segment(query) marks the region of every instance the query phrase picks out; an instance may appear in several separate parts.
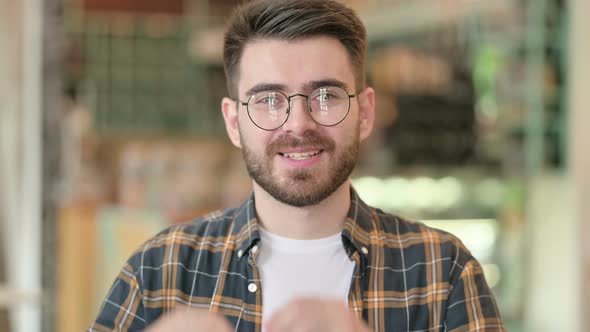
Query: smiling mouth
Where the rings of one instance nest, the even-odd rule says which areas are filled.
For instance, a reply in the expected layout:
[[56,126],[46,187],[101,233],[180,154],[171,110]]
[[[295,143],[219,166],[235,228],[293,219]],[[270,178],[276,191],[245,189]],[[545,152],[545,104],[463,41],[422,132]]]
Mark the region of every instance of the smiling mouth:
[[283,153],[279,152],[279,155],[286,158],[294,160],[304,160],[312,157],[318,155],[324,151],[325,150],[313,150],[315,151],[301,152],[297,152]]

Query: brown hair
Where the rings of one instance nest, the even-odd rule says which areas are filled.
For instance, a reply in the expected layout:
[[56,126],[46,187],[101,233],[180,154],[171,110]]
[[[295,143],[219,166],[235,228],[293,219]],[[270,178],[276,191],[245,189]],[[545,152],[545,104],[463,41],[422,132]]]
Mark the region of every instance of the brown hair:
[[274,39],[293,40],[319,36],[333,37],[341,42],[348,52],[354,71],[357,91],[365,87],[365,64],[367,44],[366,29],[353,10],[336,1],[330,0],[254,0],[238,6],[234,11],[225,34],[224,43],[224,66],[229,94],[233,99],[238,97],[237,85],[239,70],[239,63],[246,43],[255,39]]

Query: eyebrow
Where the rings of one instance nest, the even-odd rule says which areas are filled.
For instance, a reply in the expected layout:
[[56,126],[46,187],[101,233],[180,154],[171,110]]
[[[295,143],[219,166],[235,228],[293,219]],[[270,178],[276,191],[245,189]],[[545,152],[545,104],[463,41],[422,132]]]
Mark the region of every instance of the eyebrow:
[[347,91],[348,91],[348,86],[345,82],[335,79],[323,79],[321,80],[308,82],[308,83],[304,85],[304,90],[308,91],[312,91],[322,87],[330,86],[337,87],[341,88]]
[[247,98],[259,92],[268,91],[270,90],[283,92],[287,90],[287,86],[285,84],[275,83],[259,83],[254,86],[245,92]]
[[[303,92],[310,92],[319,88],[328,86],[332,86],[341,88],[348,92],[348,85],[344,82],[336,79],[328,78],[314,81],[310,81],[303,85]],[[279,83],[260,83],[247,90],[245,94],[247,98],[257,93],[271,90],[273,91],[286,92],[288,89],[287,85]]]

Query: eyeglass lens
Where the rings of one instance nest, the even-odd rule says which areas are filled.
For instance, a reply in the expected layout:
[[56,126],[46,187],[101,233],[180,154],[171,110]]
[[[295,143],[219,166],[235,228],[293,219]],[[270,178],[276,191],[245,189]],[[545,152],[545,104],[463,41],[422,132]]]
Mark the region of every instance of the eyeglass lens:
[[[290,105],[290,99],[297,95],[289,97],[278,91],[265,91],[254,94],[250,97],[247,104],[248,109],[248,113],[252,121],[260,128],[270,130],[277,129],[285,123],[289,115]],[[325,126],[332,126],[342,121],[349,111],[350,105],[350,98],[348,94],[344,89],[337,87],[322,87],[315,90],[306,98],[308,109],[313,119],[318,123]]]

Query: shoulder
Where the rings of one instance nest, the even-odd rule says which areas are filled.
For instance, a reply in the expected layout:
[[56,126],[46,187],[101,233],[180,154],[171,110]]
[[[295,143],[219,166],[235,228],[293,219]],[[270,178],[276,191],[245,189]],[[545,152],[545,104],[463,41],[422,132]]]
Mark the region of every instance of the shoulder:
[[427,263],[440,262],[445,265],[462,270],[467,262],[474,260],[473,256],[469,250],[458,237],[446,231],[432,227],[426,225],[422,222],[405,218],[397,215],[386,213],[378,209],[373,209],[373,214],[376,225],[375,226],[377,232],[383,240],[382,244],[385,250],[398,251],[402,251],[404,256],[410,262],[417,263]]
[[377,231],[386,235],[392,236],[393,235],[398,236],[403,239],[420,239],[426,242],[430,242],[434,241],[441,242],[448,242],[465,247],[455,235],[443,230],[429,226],[420,221],[406,218],[401,216],[384,212],[380,209],[372,208]]
[[216,249],[222,249],[228,239],[232,237],[234,224],[234,216],[237,209],[233,208],[231,209],[219,210],[199,217],[190,222],[172,225],[165,229],[146,241],[135,250],[128,260],[127,265],[135,271],[142,269],[158,268],[167,261],[179,262],[183,257],[189,256],[196,252],[203,254],[216,251]]

